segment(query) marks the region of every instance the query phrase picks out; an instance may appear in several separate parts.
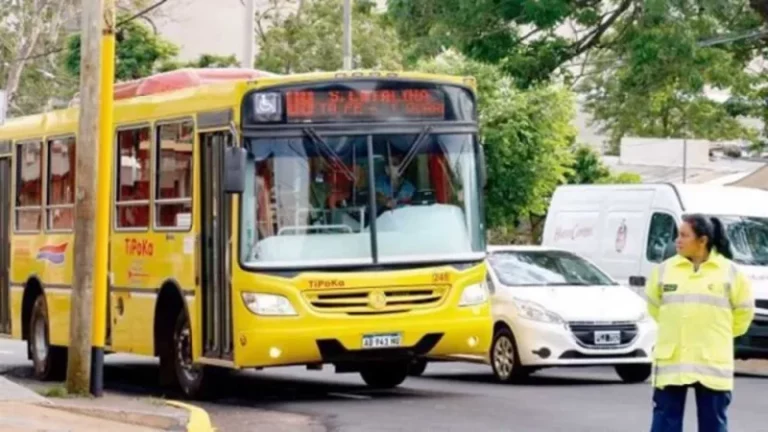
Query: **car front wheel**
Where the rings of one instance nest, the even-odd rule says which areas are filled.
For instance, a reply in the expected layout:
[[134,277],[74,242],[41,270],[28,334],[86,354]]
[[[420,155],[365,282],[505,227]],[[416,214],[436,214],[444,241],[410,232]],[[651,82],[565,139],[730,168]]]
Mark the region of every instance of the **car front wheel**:
[[490,358],[494,374],[497,380],[503,383],[509,383],[514,382],[530,374],[530,369],[523,367],[518,354],[515,339],[511,331],[506,328],[501,328],[495,333],[491,349]]

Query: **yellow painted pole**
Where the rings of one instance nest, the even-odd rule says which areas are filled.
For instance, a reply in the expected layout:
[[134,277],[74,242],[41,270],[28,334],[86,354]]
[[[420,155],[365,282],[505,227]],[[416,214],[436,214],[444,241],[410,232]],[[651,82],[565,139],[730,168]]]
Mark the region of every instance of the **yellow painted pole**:
[[92,361],[91,393],[95,396],[103,396],[103,367],[108,315],[107,313],[109,289],[109,263],[111,199],[114,156],[114,89],[116,54],[115,21],[115,0],[103,0],[103,19],[101,55],[102,60],[99,116],[98,185],[96,216],[96,237],[94,267]]

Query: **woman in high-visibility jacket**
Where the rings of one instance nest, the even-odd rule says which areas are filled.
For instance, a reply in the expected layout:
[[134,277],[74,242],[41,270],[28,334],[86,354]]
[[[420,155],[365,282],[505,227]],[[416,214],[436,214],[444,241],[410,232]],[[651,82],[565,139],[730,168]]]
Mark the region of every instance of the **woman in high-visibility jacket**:
[[653,383],[654,387],[652,432],[682,432],[685,401],[689,386],[695,388],[699,428],[700,432],[727,432],[727,409],[730,404],[734,370],[734,338],[746,333],[754,315],[754,303],[749,280],[732,261],[732,253],[722,225],[718,219],[697,215],[683,217],[676,243],[677,255],[660,264],[650,276],[645,291],[649,312],[658,324],[658,335],[653,355],[654,359]]

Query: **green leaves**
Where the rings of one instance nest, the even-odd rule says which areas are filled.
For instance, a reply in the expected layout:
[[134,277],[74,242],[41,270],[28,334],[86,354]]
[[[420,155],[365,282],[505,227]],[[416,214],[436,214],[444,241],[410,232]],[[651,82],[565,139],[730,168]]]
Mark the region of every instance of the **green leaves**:
[[[279,73],[298,73],[316,71],[338,70],[342,68],[342,2],[335,0],[308,0],[300,11],[282,16],[271,9],[261,13],[257,18],[258,28],[265,28],[270,24],[269,30],[259,32],[260,51],[256,61],[257,67]],[[353,40],[353,63],[356,68],[380,70],[384,69],[395,70],[400,69],[402,64],[402,55],[399,39],[396,33],[388,24],[386,17],[377,14],[369,1],[357,2],[353,12],[352,22]],[[275,1],[275,8],[279,7],[280,1]]]
[[510,78],[506,77],[497,67],[467,59],[454,51],[447,51],[434,59],[420,62],[416,68],[426,72],[476,76],[478,83],[478,96],[482,138],[486,149],[488,164],[489,181],[486,193],[489,227],[514,226],[519,219],[534,214],[545,214],[548,198],[557,186],[565,181],[565,174],[570,161],[569,146],[576,134],[570,122],[574,114],[574,104],[572,92],[560,87],[538,87],[525,92],[517,89]]
[[[161,66],[173,60],[179,51],[178,47],[154,33],[145,25],[138,21],[130,21],[122,26],[118,32],[118,41],[116,51],[116,79],[121,81],[137,79],[151,75],[161,70]],[[66,67],[68,72],[75,77],[79,76],[80,68],[80,35],[70,36],[65,62]]]

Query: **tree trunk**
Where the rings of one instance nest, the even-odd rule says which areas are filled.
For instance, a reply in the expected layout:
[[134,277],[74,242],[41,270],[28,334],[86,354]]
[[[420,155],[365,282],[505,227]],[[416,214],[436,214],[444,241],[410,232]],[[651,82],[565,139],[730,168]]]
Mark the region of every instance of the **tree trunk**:
[[86,394],[90,391],[92,334],[94,253],[95,241],[94,231],[98,173],[97,168],[99,129],[99,108],[101,56],[102,0],[82,0],[82,31],[80,89],[81,101],[76,161],[76,183],[74,257],[73,286],[70,313],[70,339],[67,376],[67,389],[70,393]]

